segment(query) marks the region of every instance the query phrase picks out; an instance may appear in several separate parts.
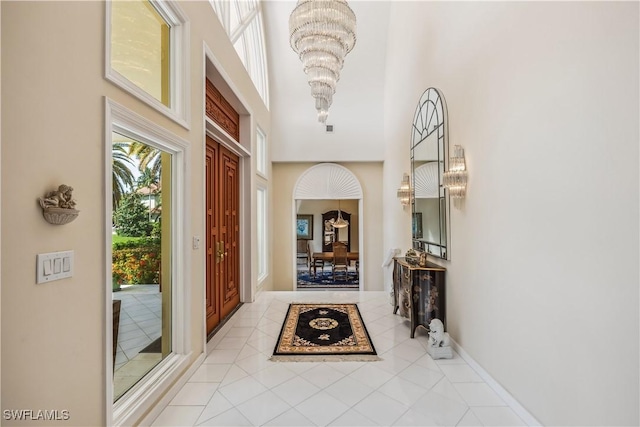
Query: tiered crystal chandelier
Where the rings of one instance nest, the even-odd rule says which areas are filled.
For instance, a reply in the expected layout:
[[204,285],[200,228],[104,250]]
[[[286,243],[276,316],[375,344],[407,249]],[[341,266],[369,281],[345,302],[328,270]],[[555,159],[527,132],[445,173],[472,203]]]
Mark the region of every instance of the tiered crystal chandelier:
[[307,74],[312,96],[314,97],[319,121],[325,124],[345,57],[353,48],[356,41],[356,16],[345,0],[298,0],[297,4],[290,16],[289,23],[291,48],[298,54],[303,64],[303,71]]

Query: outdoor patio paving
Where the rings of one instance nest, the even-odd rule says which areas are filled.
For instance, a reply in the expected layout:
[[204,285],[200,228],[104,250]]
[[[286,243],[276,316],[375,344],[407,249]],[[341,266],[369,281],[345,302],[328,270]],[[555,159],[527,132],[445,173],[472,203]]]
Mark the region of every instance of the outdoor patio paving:
[[158,284],[152,285],[123,285],[122,290],[113,293],[113,299],[121,299],[121,307],[114,375],[114,397],[118,398],[161,360],[161,353],[141,353],[139,352],[161,336],[162,320],[161,306],[162,298]]

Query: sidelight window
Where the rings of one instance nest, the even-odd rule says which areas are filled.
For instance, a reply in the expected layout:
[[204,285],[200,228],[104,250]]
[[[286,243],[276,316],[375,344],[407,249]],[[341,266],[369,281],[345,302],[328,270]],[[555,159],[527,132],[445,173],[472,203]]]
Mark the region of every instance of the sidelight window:
[[267,143],[265,134],[258,128],[256,134],[257,138],[256,149],[256,166],[257,172],[263,176],[263,177],[267,177]]
[[188,341],[191,334],[187,293],[189,254],[184,248],[189,188],[185,160],[190,158],[189,143],[107,98],[105,108],[106,112],[105,239],[106,344],[107,354],[105,367],[107,399],[113,402],[113,411],[108,411],[105,425],[130,425],[156,401],[155,390],[169,387],[189,363]]
[[258,187],[257,192],[257,233],[258,255],[258,282],[262,281],[268,274],[267,265],[268,264],[267,253],[267,192],[266,188]]

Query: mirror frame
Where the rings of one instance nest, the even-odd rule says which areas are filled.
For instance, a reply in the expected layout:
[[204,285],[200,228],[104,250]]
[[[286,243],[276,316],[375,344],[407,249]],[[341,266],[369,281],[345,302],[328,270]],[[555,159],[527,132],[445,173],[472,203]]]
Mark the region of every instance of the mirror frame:
[[[450,203],[448,193],[443,185],[443,172],[448,169],[448,155],[449,151],[448,134],[448,117],[446,103],[444,97],[439,89],[431,87],[426,90],[420,98],[415,113],[411,131],[410,154],[412,183],[411,188],[412,236],[412,245],[414,249],[428,254],[434,257],[448,260],[450,255]],[[415,224],[415,219],[421,216],[421,212],[416,212],[416,187],[424,186],[421,175],[417,180],[416,169],[420,176],[423,168],[430,163],[416,166],[416,149],[435,133],[436,131],[437,141],[437,159],[433,159],[439,165],[436,170],[440,173],[432,174],[433,181],[427,184],[433,188],[437,188],[437,197],[439,201],[439,234],[434,241],[430,241],[417,234],[418,229],[422,235],[422,224]]]

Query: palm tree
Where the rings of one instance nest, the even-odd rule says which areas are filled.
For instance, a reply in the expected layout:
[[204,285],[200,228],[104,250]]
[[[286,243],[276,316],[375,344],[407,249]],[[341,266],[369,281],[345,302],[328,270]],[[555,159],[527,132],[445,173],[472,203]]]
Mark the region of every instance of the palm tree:
[[132,141],[129,146],[129,155],[135,155],[139,161],[139,170],[143,173],[147,168],[151,169],[151,173],[155,176],[159,177],[160,175],[162,163],[161,158],[161,151],[146,144],[136,141]]
[[135,166],[128,154],[128,143],[114,142],[112,145],[112,185],[113,209],[116,210],[123,195],[133,189],[134,183],[134,178],[130,168]]
[[138,190],[145,188],[148,196],[149,221],[151,218],[151,202],[152,194],[155,194],[158,190],[158,186],[160,175],[154,173],[153,169],[146,167],[142,172],[137,181]]

